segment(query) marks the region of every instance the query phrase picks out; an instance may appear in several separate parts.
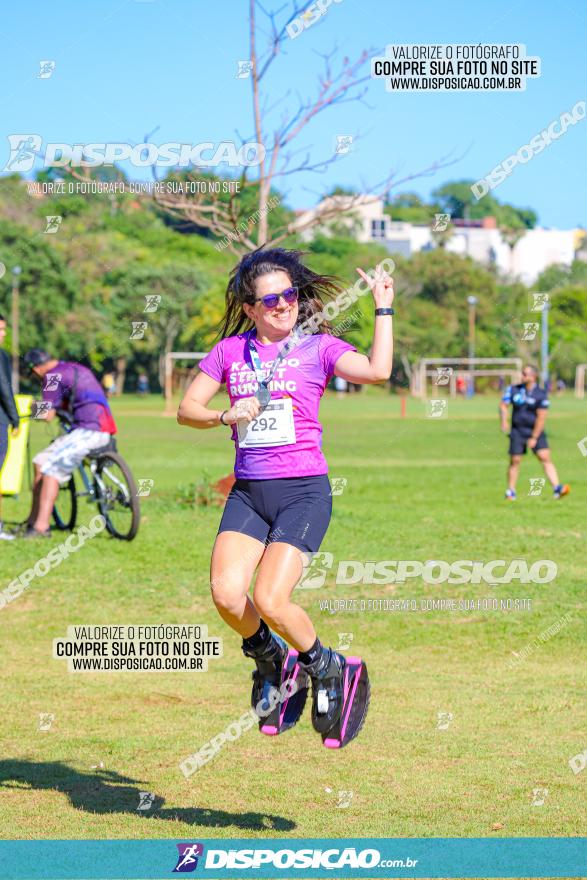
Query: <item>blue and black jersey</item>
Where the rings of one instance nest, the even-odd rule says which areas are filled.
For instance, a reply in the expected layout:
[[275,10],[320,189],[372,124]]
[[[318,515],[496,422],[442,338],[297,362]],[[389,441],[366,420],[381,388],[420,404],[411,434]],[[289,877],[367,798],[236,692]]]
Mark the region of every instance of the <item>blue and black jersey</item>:
[[517,429],[523,434],[531,434],[535,425],[538,409],[548,409],[549,403],[547,392],[536,384],[529,392],[526,388],[525,384],[521,384],[513,385],[507,387],[503,396],[502,401],[513,406],[512,419],[512,429]]

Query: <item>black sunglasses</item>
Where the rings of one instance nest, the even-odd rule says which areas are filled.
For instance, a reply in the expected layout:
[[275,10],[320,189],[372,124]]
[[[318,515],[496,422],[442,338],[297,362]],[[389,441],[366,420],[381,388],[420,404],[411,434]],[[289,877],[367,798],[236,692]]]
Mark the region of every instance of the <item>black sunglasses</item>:
[[254,300],[255,303],[259,302],[263,303],[264,308],[269,309],[273,309],[278,305],[280,298],[283,298],[287,304],[292,304],[298,300],[298,287],[291,287],[277,294],[271,294],[258,298]]

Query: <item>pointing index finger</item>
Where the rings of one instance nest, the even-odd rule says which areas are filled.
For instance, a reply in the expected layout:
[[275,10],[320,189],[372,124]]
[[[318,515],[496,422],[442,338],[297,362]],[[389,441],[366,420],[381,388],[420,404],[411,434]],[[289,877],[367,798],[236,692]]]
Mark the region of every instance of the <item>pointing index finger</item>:
[[356,270],[358,273],[369,286],[370,287],[372,287],[371,280],[369,276],[361,269],[357,267],[356,266]]

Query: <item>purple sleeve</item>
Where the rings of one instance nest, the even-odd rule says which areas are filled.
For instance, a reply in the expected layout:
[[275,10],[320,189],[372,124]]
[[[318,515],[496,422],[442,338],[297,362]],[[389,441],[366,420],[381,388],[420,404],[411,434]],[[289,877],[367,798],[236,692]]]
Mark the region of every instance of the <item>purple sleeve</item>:
[[225,383],[224,350],[224,340],[220,340],[211,350],[199,363],[200,370],[204,372],[212,378],[221,383]]
[[327,383],[333,375],[336,363],[341,356],[349,351],[357,352],[357,349],[349,343],[335,336],[325,334],[321,336],[320,342],[319,355],[321,364],[326,375]]
[[[65,396],[70,390],[66,382],[66,377],[56,371],[54,374],[50,373],[45,376],[43,381],[42,400],[51,402],[51,409],[63,408]],[[50,376],[55,376],[54,381],[47,381]]]

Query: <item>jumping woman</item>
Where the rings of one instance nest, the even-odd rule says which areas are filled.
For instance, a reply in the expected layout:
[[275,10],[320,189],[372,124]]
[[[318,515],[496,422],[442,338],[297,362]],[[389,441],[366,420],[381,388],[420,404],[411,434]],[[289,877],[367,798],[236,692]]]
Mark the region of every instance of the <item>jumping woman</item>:
[[[200,371],[185,394],[178,411],[178,424],[200,429],[230,430],[236,449],[235,482],[226,503],[212,553],[211,568],[212,599],[222,619],[242,637],[242,652],[255,661],[252,706],[266,705],[286,679],[296,687],[280,691],[271,717],[259,722],[262,732],[275,735],[293,726],[303,711],[309,678],[312,683],[312,723],[327,747],[340,748],[359,733],[368,707],[369,687],[366,667],[359,658],[348,658],[322,645],[307,612],[292,601],[292,593],[309,558],[319,549],[331,519],[332,501],[327,464],[321,449],[322,429],[318,419],[319,401],[333,375],[356,384],[374,384],[388,379],[392,369],[393,281],[379,266],[373,274],[356,269],[374,297],[376,319],[371,356],[366,356],[333,334],[323,314],[325,302],[344,290],[334,277],[316,274],[302,263],[300,252],[280,249],[260,249],[242,258],[231,274],[226,293],[226,310],[218,343],[200,363]],[[207,408],[222,385],[226,385],[231,407],[223,411]],[[257,571],[252,599],[248,591]]]

